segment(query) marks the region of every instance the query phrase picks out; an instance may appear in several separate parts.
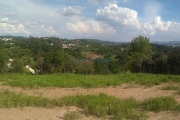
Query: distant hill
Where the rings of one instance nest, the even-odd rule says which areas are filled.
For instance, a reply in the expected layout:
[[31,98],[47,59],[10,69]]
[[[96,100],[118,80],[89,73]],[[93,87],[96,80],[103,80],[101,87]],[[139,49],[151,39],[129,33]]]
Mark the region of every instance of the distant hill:
[[163,45],[172,46],[180,46],[180,41],[164,41],[162,42],[158,41],[154,41],[150,43]]
[[3,35],[5,36],[0,36],[0,38],[16,38],[27,39],[27,37],[21,36],[17,36],[7,35]]

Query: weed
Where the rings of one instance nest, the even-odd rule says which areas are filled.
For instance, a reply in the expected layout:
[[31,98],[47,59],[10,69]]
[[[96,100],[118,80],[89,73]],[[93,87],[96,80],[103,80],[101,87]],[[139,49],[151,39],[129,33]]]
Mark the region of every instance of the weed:
[[63,120],[76,120],[81,118],[81,117],[78,112],[73,111],[69,112],[71,111],[67,112],[66,112],[63,117]]
[[161,97],[151,98],[146,100],[141,103],[141,105],[145,110],[152,111],[156,111],[156,112],[160,111],[171,110],[175,107],[177,103],[174,98],[166,96],[165,97]]
[[177,93],[177,95],[180,95],[180,90],[178,90]]
[[53,107],[53,104],[50,103],[52,102],[48,99],[42,97],[26,96],[23,94],[22,93],[18,94],[13,93],[8,90],[4,90],[3,92],[0,92],[0,108],[4,107],[9,108],[16,107],[14,108],[19,107],[24,107],[28,106],[37,107]]
[[139,116],[133,112],[133,108],[134,110],[137,106],[137,100],[136,102],[133,98],[121,100],[101,93],[97,96],[93,95],[88,95],[84,96],[80,95],[74,96],[68,96],[63,98],[59,100],[57,100],[57,106],[76,106],[80,108],[84,109],[84,112],[89,114],[92,115],[99,117],[106,117],[111,116],[115,117],[115,116],[119,118],[130,118],[130,119],[134,117],[135,116]]
[[180,88],[177,86],[170,85],[168,86],[162,87],[161,90],[178,90]]

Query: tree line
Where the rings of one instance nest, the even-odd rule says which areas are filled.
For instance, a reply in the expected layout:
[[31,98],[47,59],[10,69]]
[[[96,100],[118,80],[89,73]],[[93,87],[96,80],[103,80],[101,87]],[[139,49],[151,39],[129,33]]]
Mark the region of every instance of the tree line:
[[[130,72],[135,73],[142,73],[165,74],[180,74],[180,46],[170,46],[155,44],[150,44],[150,39],[144,36],[139,36],[133,39],[128,43],[124,43],[118,44],[85,39],[75,40],[62,39],[54,37],[44,38],[38,38],[30,36],[29,38],[14,38],[13,41],[6,41],[0,40],[0,72],[5,73],[9,72],[12,73],[29,73],[25,68],[26,65],[28,65],[36,71],[36,74],[66,73],[89,74],[113,74]],[[96,54],[104,56],[100,58],[93,59],[84,57],[81,53],[85,51],[90,51]],[[70,43],[75,45],[67,49],[63,49],[62,46],[64,44],[68,44]],[[9,61],[11,59],[14,61]]]

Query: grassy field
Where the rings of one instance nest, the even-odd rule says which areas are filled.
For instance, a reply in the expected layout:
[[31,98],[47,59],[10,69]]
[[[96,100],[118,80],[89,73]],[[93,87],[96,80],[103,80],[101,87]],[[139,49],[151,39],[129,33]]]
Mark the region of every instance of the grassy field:
[[[98,117],[103,118],[108,118],[114,120],[120,120],[124,118],[128,119],[137,120],[143,120],[147,118],[147,113],[150,111],[156,112],[163,111],[167,111],[180,112],[180,104],[176,101],[174,97],[160,96],[139,101],[133,98],[121,99],[101,93],[98,95],[81,95],[67,96],[60,98],[49,99],[41,96],[30,96],[20,93],[15,93],[8,90],[3,90],[5,91],[0,91],[0,108],[6,108],[29,107],[33,107],[50,108],[66,106],[75,106],[82,109],[84,114]],[[141,84],[139,85],[149,86],[158,85],[162,83],[169,82],[169,85],[161,88],[161,90],[177,90],[180,95],[180,91],[178,86],[174,86],[172,83],[180,83],[180,76],[166,75],[141,74],[126,74],[104,75],[88,75],[66,74],[39,75],[15,74],[0,74],[0,82],[5,85],[14,86],[25,88],[30,88],[34,89],[35,88],[47,87],[70,88],[80,87],[83,88],[93,88],[113,86],[117,86],[126,83]],[[68,119],[71,118],[75,119],[79,117],[77,112],[68,112],[64,117]]]
[[120,85],[124,83],[133,83],[148,86],[158,85],[165,82],[170,82],[179,83],[180,81],[180,76],[168,75],[163,75],[143,74],[124,74],[96,75],[88,75],[68,74],[61,74],[41,75],[37,75],[17,74],[1,74],[0,77],[0,81],[4,83],[3,84],[15,87],[30,88],[49,87],[68,88],[82,87],[83,88],[96,88],[101,87],[116,86]]
[[[68,96],[61,98],[53,99],[51,100],[46,98],[40,97],[29,96],[22,94],[17,94],[6,90],[1,92],[0,93],[0,108],[7,108],[28,107],[33,107],[50,108],[66,106],[75,106],[82,109],[84,114],[88,115],[92,115],[98,117],[105,118],[109,118],[113,120],[117,119],[118,120],[125,118],[128,119],[138,120],[145,119],[146,117],[146,112],[151,111],[157,112],[158,111],[166,111],[170,110],[178,112],[180,111],[180,106],[173,97],[158,97],[152,98],[142,101],[136,101],[136,100],[132,98],[126,99],[120,99],[101,93],[98,95],[80,95]],[[76,113],[71,113],[72,115]]]

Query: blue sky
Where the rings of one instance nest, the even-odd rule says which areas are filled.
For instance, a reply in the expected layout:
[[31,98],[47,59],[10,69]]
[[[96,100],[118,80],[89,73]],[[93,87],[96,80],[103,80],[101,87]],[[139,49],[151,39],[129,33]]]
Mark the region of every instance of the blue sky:
[[71,39],[76,38],[88,38],[104,40],[122,42],[126,41],[131,41],[131,39],[140,35],[147,36],[152,41],[176,41],[180,40],[180,18],[178,14],[180,10],[179,6],[180,2],[179,0],[0,0],[0,35],[17,35],[26,36],[45,37],[55,36],[61,38],[67,38]]

